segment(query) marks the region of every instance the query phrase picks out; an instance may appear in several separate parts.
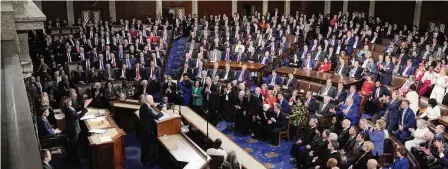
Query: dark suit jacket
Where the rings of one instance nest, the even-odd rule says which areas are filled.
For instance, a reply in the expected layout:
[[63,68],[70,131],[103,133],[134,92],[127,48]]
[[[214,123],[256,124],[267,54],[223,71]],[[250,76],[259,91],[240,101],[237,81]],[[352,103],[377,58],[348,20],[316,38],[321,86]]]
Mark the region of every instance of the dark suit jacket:
[[[281,84],[281,77],[278,75],[275,76],[274,84],[275,83],[277,85]],[[274,78],[272,75],[269,75],[269,76],[267,80],[266,84],[269,84],[267,85],[271,84],[272,80],[272,78]]]
[[349,138],[351,137],[350,134],[347,138],[347,141],[344,143],[340,143],[340,147],[347,152],[351,151],[354,147],[354,145],[356,142],[356,134],[353,138]]
[[[353,76],[355,79],[361,79],[362,74],[362,70],[363,71],[361,67],[359,67],[354,71]],[[351,76],[352,78],[351,72],[352,74],[352,70],[351,69],[348,73],[350,78]],[[353,67],[352,69],[354,69]]]
[[298,80],[296,78],[292,78],[290,82],[289,83],[288,85],[289,78],[287,78],[284,80],[284,84],[282,85],[284,85],[289,88],[287,89],[290,93],[291,92],[296,89],[297,89]]
[[347,75],[349,72],[350,71],[348,65],[347,67],[347,63],[346,65],[345,63],[343,67],[341,64],[338,64],[335,69],[335,71],[334,69],[335,73],[339,75],[339,73],[340,71],[342,76],[347,76]]
[[43,136],[47,135],[51,135],[55,134],[55,132],[53,128],[50,124],[48,120],[49,119],[47,119],[42,116],[37,119],[37,120],[39,132],[39,135]]
[[324,102],[322,102],[321,104],[320,102],[318,109],[317,108],[316,113],[318,113],[324,116],[331,116],[333,115],[329,113],[329,109],[333,106],[331,103],[326,104],[324,108]]
[[[190,78],[191,78],[193,74],[193,70],[190,68],[189,67],[186,71],[186,72]],[[178,77],[182,76],[182,75],[184,71],[184,67],[183,67],[179,69],[178,72]]]
[[157,112],[153,112],[152,109],[149,108],[147,104],[144,104],[140,106],[139,113],[140,120],[139,121],[139,129],[141,133],[140,134],[144,136],[156,136],[157,134],[155,121],[153,120],[158,119],[164,115],[161,113],[154,114]]
[[341,102],[345,101],[347,95],[347,91],[344,89],[343,89],[339,92],[339,96],[338,93],[338,89],[335,90],[334,98],[336,102]]
[[78,136],[81,131],[79,121],[79,119],[85,114],[83,113],[78,114],[75,110],[75,109],[64,107],[63,109],[62,107],[62,111],[65,115],[65,118],[66,126],[63,132],[69,139],[74,140],[78,140]]
[[338,138],[337,140],[339,144],[340,142],[340,147],[343,147],[348,140],[349,138],[349,133],[350,127],[346,129],[344,131],[344,129],[340,132],[342,133],[336,133],[338,134]]
[[220,71],[218,68],[216,71],[214,75],[213,76],[214,69],[209,69],[207,73],[207,76],[212,78],[212,80],[215,76],[219,76],[220,75]]
[[[326,94],[326,95],[330,97],[334,97],[336,93],[336,88],[332,86],[330,86]],[[319,96],[322,96],[325,91],[327,87],[326,85],[324,86],[322,86],[318,93]]]
[[[310,114],[314,114],[318,108],[318,106],[317,102],[313,99],[311,98],[308,104],[308,105],[307,109]],[[305,99],[304,98],[303,103],[306,103],[307,101],[307,99]]]
[[43,169],[52,169],[54,168],[50,165],[43,162],[42,163]]
[[[250,80],[250,74],[248,70],[245,70],[243,74],[244,74],[242,81],[246,81]],[[241,75],[241,73],[237,73],[235,77],[236,81],[237,79],[238,81]]]
[[[227,75],[227,79],[225,80],[231,81],[233,80],[235,76],[235,72],[233,70],[229,70]],[[219,77],[221,78],[219,79],[223,79],[225,76],[227,72],[228,71],[225,70],[221,71],[221,73]]]
[[398,120],[398,124],[403,126],[403,131],[408,131],[409,128],[416,128],[416,121],[414,112],[413,112],[410,108],[406,109],[406,113],[402,124],[401,120],[403,115],[403,111],[400,111],[400,114]]
[[381,85],[380,87],[374,86],[372,90],[371,97],[374,96],[372,97],[377,98],[377,94],[376,96],[377,90],[379,90],[379,96],[378,98],[382,97],[383,95],[388,94],[389,91],[388,90],[385,86]]

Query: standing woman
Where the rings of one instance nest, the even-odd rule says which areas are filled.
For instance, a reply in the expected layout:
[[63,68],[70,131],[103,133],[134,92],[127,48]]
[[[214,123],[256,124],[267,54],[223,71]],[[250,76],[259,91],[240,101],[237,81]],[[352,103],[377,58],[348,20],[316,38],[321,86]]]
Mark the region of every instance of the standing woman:
[[199,82],[201,81],[196,81],[195,80],[194,85],[191,90],[192,92],[191,91],[192,99],[192,104],[194,108],[200,108],[198,107],[202,106],[202,93],[203,89],[204,88],[200,87],[200,83]]
[[410,103],[409,108],[414,111],[412,112],[417,112],[419,109],[419,96],[417,92],[417,88],[415,84],[411,84],[413,85],[410,85],[409,90],[406,94],[406,101],[407,99]]
[[448,77],[445,72],[445,68],[443,67],[442,67],[438,75],[434,80],[436,81],[432,83],[436,84],[435,85],[431,93],[430,98],[432,98],[436,99],[437,103],[442,103],[444,95],[445,95],[445,91],[448,83]]
[[223,92],[221,96],[221,99],[220,104],[222,104],[222,114],[224,118],[224,119],[227,123],[227,129],[232,129],[232,124],[234,121],[234,116],[235,112],[233,108],[234,108],[234,105],[231,104],[234,103],[235,96],[235,92],[233,90],[232,92],[232,87],[231,83],[229,83],[224,86]]
[[103,95],[104,99],[107,101],[115,100],[117,96],[117,92],[115,88],[114,88],[112,83],[109,80],[107,83],[106,81],[105,87],[103,91],[104,92]]
[[304,105],[302,100],[300,99],[296,99],[292,106],[291,110],[292,114],[290,118],[293,126],[296,128],[300,126],[306,126],[307,118],[307,110]]
[[90,94],[90,98],[94,99],[93,100],[91,104],[92,106],[93,107],[100,108],[104,108],[103,105],[104,105],[103,92],[101,88],[101,84],[98,82],[96,82],[93,87],[89,94]]
[[65,115],[66,126],[63,132],[67,137],[67,158],[68,162],[76,166],[80,165],[80,160],[78,153],[78,144],[79,134],[81,131],[80,127],[79,120],[84,114],[83,111],[76,112],[74,108],[72,106],[72,101],[70,97],[64,97],[62,101],[62,111]]
[[373,154],[376,158],[377,159],[383,154],[384,150],[385,131],[385,130],[382,129],[386,126],[385,121],[380,119],[376,121],[375,126],[370,128],[371,129],[366,131],[366,132],[369,136],[371,142],[372,141],[374,148],[372,152]]

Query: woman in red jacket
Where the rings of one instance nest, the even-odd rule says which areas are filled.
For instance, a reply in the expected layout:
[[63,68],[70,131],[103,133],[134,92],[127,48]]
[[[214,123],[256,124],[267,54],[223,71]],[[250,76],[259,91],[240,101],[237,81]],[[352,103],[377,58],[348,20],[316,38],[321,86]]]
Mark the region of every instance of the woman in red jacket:
[[367,79],[363,84],[361,89],[362,90],[358,93],[365,96],[370,94],[371,93],[373,88],[375,84],[375,81],[374,83],[371,76],[367,76]]
[[327,58],[324,58],[324,61],[320,63],[320,65],[318,69],[319,72],[329,72],[331,68],[331,62],[329,62]]
[[423,63],[419,63],[419,67],[417,69],[414,74],[415,79],[416,78],[415,80],[420,82],[422,78],[425,73],[426,69],[425,71],[425,67]]

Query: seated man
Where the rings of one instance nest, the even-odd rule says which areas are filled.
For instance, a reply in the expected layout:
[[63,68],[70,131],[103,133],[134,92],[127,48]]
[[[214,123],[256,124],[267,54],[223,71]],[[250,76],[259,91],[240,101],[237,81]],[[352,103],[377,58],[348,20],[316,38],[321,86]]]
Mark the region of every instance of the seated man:
[[282,90],[287,97],[288,99],[290,95],[291,97],[291,93],[296,89],[297,89],[298,80],[296,78],[295,79],[293,74],[291,71],[288,75],[288,78],[284,80],[284,84],[282,86]]
[[41,156],[43,169],[53,169],[53,168],[49,163],[51,160],[51,156],[52,156],[49,150],[47,149],[42,149],[41,151],[40,149],[40,154]]
[[323,97],[325,96],[334,97],[334,93],[335,95],[336,88],[332,86],[332,79],[327,79],[326,84],[327,85],[322,86],[317,94],[318,96]]
[[225,66],[225,70],[222,71],[220,75],[219,75],[221,80],[225,82],[229,82],[233,81],[235,76],[235,72],[234,71],[230,69],[230,65],[227,63]]
[[302,64],[302,69],[307,70],[314,70],[316,69],[316,65],[317,65],[315,60],[311,59],[311,53],[307,53],[306,57],[307,58],[303,59]]
[[206,153],[209,155],[222,155],[224,157],[224,161],[226,160],[227,156],[227,152],[221,148],[222,142],[219,138],[214,141],[214,147],[212,148],[207,149]]
[[305,96],[305,100],[303,102],[308,111],[308,112],[313,118],[315,115],[315,113],[318,107],[317,102],[313,99],[312,94],[312,92],[311,91],[307,91]]
[[334,109],[330,109],[330,112],[334,113],[336,116],[340,116],[351,121],[352,125],[351,123],[352,126],[356,126],[358,122],[359,118],[358,117],[358,108],[355,104],[354,106],[353,99],[351,98],[347,98],[345,104],[343,105],[338,105],[338,109],[337,111]]
[[406,140],[410,135],[411,133],[409,129],[414,128],[412,129],[416,129],[416,121],[415,114],[409,107],[409,101],[407,100],[403,100],[401,103],[401,111],[398,120],[399,129],[394,132],[395,135],[398,139],[399,137],[400,142],[404,144]]
[[280,85],[281,83],[281,78],[278,74],[277,76],[277,72],[274,70],[272,70],[272,74],[270,75],[269,76],[266,82],[264,83],[267,84],[268,88],[269,90],[270,88],[270,90],[274,88],[275,85]]
[[236,75],[236,78],[238,82],[245,82],[250,80],[250,74],[248,70],[247,69],[247,65],[245,64],[243,64],[241,68],[241,72]]
[[269,136],[269,140],[270,144],[274,145],[278,145],[279,137],[279,133],[286,130],[288,126],[288,120],[283,112],[281,112],[281,105],[279,104],[275,104],[274,107],[274,114],[271,115],[267,117],[267,126],[265,126],[266,134],[267,132]]
[[291,111],[289,103],[285,98],[283,94],[284,93],[278,93],[277,96],[277,103],[281,106],[281,110],[282,112],[287,114],[291,114]]
[[308,123],[309,126],[305,129],[301,136],[295,143],[291,149],[290,153],[292,157],[292,158],[289,160],[294,162],[297,159],[294,157],[297,157],[299,152],[299,148],[305,145],[309,145],[312,141],[316,134],[317,127],[318,121],[316,118],[311,118]]
[[402,72],[400,74],[401,76],[406,77],[407,77],[414,74],[415,69],[412,62],[412,59],[408,59],[405,66],[402,67]]
[[314,156],[312,160],[312,165],[310,166],[316,166],[314,167],[319,168],[322,166],[326,166],[327,162],[330,158],[332,158],[336,159],[338,164],[341,162],[341,155],[338,151],[338,150],[340,146],[339,142],[335,140],[330,140],[332,141],[328,141],[328,145],[326,150],[325,150],[318,156]]
[[47,106],[45,106],[40,108],[40,113],[42,114],[40,118],[38,118],[37,123],[38,123],[39,135],[42,136],[55,135],[60,133],[62,132],[58,129],[54,129],[50,124],[47,118],[49,115],[49,107]]
[[320,117],[325,116],[331,116],[334,115],[329,112],[330,108],[331,108],[334,106],[329,102],[331,101],[331,97],[327,96],[324,96],[324,98],[322,104],[321,102],[317,110],[315,115],[320,118]]
[[346,99],[351,98],[353,101],[353,105],[356,105],[354,106],[359,107],[361,100],[361,99],[357,91],[357,89],[355,85],[351,85],[350,88],[349,93],[347,95]]
[[341,103],[346,100],[347,95],[347,91],[344,88],[344,86],[342,82],[338,82],[338,85],[333,98],[332,101],[336,102],[336,104]]

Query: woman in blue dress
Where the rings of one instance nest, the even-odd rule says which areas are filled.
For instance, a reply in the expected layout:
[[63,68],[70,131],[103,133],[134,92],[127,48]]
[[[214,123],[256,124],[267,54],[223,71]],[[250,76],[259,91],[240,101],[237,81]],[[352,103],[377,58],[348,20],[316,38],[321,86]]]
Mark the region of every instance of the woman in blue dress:
[[178,95],[181,97],[181,104],[185,106],[186,106],[190,105],[191,97],[191,91],[193,84],[193,83],[189,78],[189,77],[185,72],[181,78],[178,83],[179,90],[180,88],[182,92]]

